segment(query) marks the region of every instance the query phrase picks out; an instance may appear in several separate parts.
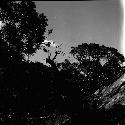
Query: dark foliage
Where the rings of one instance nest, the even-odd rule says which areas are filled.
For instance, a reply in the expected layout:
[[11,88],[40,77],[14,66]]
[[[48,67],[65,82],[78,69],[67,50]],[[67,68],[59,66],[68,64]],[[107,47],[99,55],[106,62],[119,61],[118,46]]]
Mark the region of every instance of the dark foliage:
[[[80,98],[78,98],[82,100],[83,110],[83,112],[78,117],[78,119],[76,119],[76,124],[80,119],[85,123],[90,124],[89,121],[93,123],[94,124],[102,124],[106,125],[111,124],[118,124],[125,115],[122,113],[119,117],[115,114],[110,117],[107,116],[108,113],[113,111],[120,112],[120,111],[125,106],[117,105],[116,105],[108,111],[107,111],[102,108],[102,110],[98,109],[99,100],[92,100],[94,99],[93,95],[95,91],[99,89],[100,91],[105,87],[113,84],[119,77],[123,75],[125,71],[123,67],[121,67],[119,62],[124,62],[124,56],[117,51],[116,49],[103,46],[99,46],[98,44],[92,44],[94,43],[89,44],[85,43],[72,48],[71,53],[78,61],[78,62],[71,63],[67,60],[61,64],[60,65],[62,68],[62,72],[66,72],[66,70],[68,74],[65,74],[67,80],[71,82],[71,84],[78,88]],[[103,58],[107,60],[102,66],[100,59],[102,59]],[[80,104],[82,102],[79,102],[79,106]],[[120,109],[119,106],[122,108]],[[84,118],[85,120],[82,119]]]
[[[18,124],[16,125],[29,124],[42,124],[40,123],[48,124],[53,121],[54,125],[53,115],[49,115],[54,113],[57,114],[59,113],[66,114],[71,117],[71,122],[69,121],[64,124],[91,124],[117,125],[118,123],[123,124],[124,122],[124,112],[122,113],[119,111],[124,110],[124,106],[116,105],[109,110],[101,109],[98,108],[99,101],[94,98],[93,94],[96,90],[112,84],[124,73],[124,69],[120,66],[119,62],[124,62],[124,57],[116,49],[98,45],[93,43],[89,44],[86,43],[72,48],[71,53],[78,61],[78,62],[71,63],[69,60],[66,60],[61,64],[62,68],[60,71],[54,61],[49,58],[45,61],[51,65],[51,67],[47,67],[41,63],[31,63],[22,61],[23,57],[23,53],[28,54],[28,55],[34,53],[40,46],[45,37],[44,36],[45,28],[47,25],[47,20],[44,14],[38,14],[35,10],[35,5],[32,1],[28,1],[17,3],[10,1],[6,3],[2,3],[1,8],[2,8],[0,18],[5,20],[9,22],[2,29],[0,33],[0,58],[1,56],[0,74],[0,124],[9,125]],[[109,60],[102,65],[101,59]],[[18,29],[15,24],[17,22],[21,23]],[[22,38],[26,40],[25,42],[21,42]],[[44,119],[39,118],[44,116]],[[52,120],[45,120],[50,119]]]
[[[124,112],[120,115],[113,113],[113,115],[109,115],[110,113],[115,112],[119,112],[123,107],[117,106],[110,110],[106,111],[102,109],[100,110],[97,108],[96,101],[93,100],[93,92],[99,87],[97,83],[98,83],[98,78],[97,80],[99,74],[94,74],[95,78],[92,82],[91,77],[93,76],[87,76],[87,78],[79,76],[79,72],[75,70],[69,61],[69,68],[59,71],[56,65],[53,61],[48,59],[47,61],[52,67],[47,67],[40,63],[33,63],[23,62],[19,64],[17,63],[12,63],[5,67],[1,67],[0,83],[0,99],[1,97],[0,105],[0,109],[3,114],[2,116],[4,123],[11,124],[15,123],[20,124],[18,123],[24,124],[25,122],[29,123],[28,118],[29,117],[27,113],[29,112],[30,116],[34,118],[34,124],[42,123],[45,122],[40,119],[41,116],[48,116],[54,112],[57,111],[63,114],[68,114],[71,118],[71,122],[68,124],[75,124],[79,123],[84,124],[84,123],[91,124],[90,121],[95,124],[105,124],[103,125],[114,124],[124,122],[123,120]],[[14,112],[16,115],[12,115],[11,121],[8,117],[8,114]],[[99,71],[101,73],[104,69]],[[97,70],[91,70],[94,72]],[[97,68],[99,68],[97,64]],[[81,77],[81,81],[79,78]]]
[[36,11],[35,7],[35,3],[31,1],[17,1],[19,2],[14,1],[10,1],[8,2],[4,2],[4,4],[1,4],[0,16],[1,22],[2,20],[4,24],[5,22],[5,26],[3,26],[0,32],[0,42],[1,46],[0,50],[1,55],[4,55],[1,64],[4,63],[12,61],[15,62],[21,62],[23,59],[24,61],[24,54],[28,55],[32,54],[37,51],[36,50],[40,48],[41,43],[43,42],[45,38],[44,34],[46,30],[47,23],[47,19],[45,15],[42,13],[43,14],[38,14]]
[[[105,86],[106,85],[111,84],[119,78],[124,72],[124,71],[123,67],[121,67],[119,62],[124,62],[124,56],[118,52],[118,50],[114,48],[102,46],[99,46],[99,44],[91,43],[89,44],[85,43],[81,45],[78,45],[78,47],[73,47],[70,53],[79,61],[79,67],[83,67],[82,70],[87,76],[87,82],[89,77],[90,81],[98,83],[99,83],[101,87],[101,85]],[[101,64],[101,58],[103,62],[104,60],[104,64]],[[106,82],[107,81],[109,82]]]

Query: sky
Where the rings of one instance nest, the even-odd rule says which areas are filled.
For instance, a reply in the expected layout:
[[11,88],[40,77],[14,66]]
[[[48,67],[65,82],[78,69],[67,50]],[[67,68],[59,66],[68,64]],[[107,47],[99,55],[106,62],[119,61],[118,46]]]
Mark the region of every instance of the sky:
[[71,46],[75,46],[79,44],[87,42],[88,43],[96,43],[110,47],[113,47],[121,51],[121,37],[122,27],[123,15],[122,8],[120,2],[120,0],[102,0],[100,1],[39,1],[35,2],[36,4],[36,9],[39,13],[43,13],[47,16],[49,25],[48,28],[49,29],[53,28],[53,33],[46,39],[55,41],[57,43],[63,43],[62,47],[65,52],[69,52]]

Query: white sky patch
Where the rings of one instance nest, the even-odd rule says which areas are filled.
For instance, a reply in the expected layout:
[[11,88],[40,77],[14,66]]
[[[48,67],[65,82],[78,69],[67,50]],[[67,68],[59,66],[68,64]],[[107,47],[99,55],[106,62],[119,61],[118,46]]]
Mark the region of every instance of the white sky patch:
[[13,1],[17,4],[20,4],[22,2],[20,1]]
[[[64,61],[66,59],[70,60],[71,63],[76,62],[78,62],[78,60],[77,60],[70,54],[64,51],[62,46],[64,45],[62,44],[55,43],[53,40],[44,40],[44,42],[42,42],[41,47],[42,48],[36,51],[38,52],[34,53],[31,57],[30,55],[29,61],[32,62],[40,62],[44,64],[45,65],[50,66],[50,65],[46,63],[46,57],[47,59],[50,52],[51,54],[51,58],[53,58],[55,54],[56,51],[60,51],[64,53],[62,53],[58,54],[55,60],[56,62],[60,63]],[[46,52],[42,49],[45,48],[47,51]]]
[[2,28],[5,24],[5,22],[4,24],[1,20],[0,23],[0,31]]
[[48,65],[46,63],[46,59],[48,56],[49,55],[42,50],[37,50],[37,52],[32,56],[31,56],[29,60],[32,62],[40,62],[44,64],[44,65]]
[[46,46],[51,47],[49,46],[56,47],[59,45],[54,42],[55,41],[49,40],[44,40],[44,43],[43,41],[42,46]]
[[100,59],[100,63],[103,67],[108,61],[108,59],[106,58],[102,58]]
[[0,21],[0,31],[2,27],[2,21]]
[[20,24],[21,23],[17,22],[15,24],[16,28],[19,28]]
[[122,9],[123,13],[123,21],[122,28],[123,26],[122,31],[121,45],[121,49],[122,53],[124,56],[125,58],[125,0],[121,0]]
[[[40,62],[44,64],[45,65],[49,66],[50,65],[46,63],[46,58],[48,58],[48,54],[50,51],[53,57],[54,54],[56,53],[54,53],[57,48],[58,50],[59,44],[57,44],[52,40],[44,40],[44,42],[42,42],[41,47],[41,49],[37,50],[37,51],[34,55],[33,53],[33,57],[32,55],[29,60],[32,62]],[[43,49],[44,47],[47,51],[48,52],[44,52]]]

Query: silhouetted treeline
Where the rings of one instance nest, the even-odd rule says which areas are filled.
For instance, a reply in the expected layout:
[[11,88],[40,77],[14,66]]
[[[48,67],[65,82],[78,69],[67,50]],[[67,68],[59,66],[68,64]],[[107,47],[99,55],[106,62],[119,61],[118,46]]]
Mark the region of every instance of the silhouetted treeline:
[[[113,84],[121,76],[125,73],[124,69],[121,65],[125,60],[123,55],[118,52],[115,48],[108,47],[93,43],[88,44],[84,43],[76,47],[72,47],[70,54],[78,61],[72,63],[67,59],[63,62],[59,64],[56,64],[53,59],[49,58],[46,59],[46,63],[50,63],[50,67],[45,66],[41,63],[34,63],[29,61],[29,56],[36,52],[40,47],[41,44],[45,39],[44,33],[46,29],[47,23],[47,17],[43,14],[38,14],[35,9],[35,3],[31,1],[24,1],[18,2],[10,1],[0,5],[1,9],[0,19],[6,24],[2,28],[0,32],[0,58],[1,56],[0,65],[0,114],[1,116],[0,123],[9,125],[18,124],[29,124],[30,120],[27,118],[34,118],[38,122],[41,116],[45,116],[47,118],[56,111],[59,113],[66,114],[71,118],[71,123],[66,124],[82,124],[91,124],[90,121],[94,124],[115,125],[124,123],[124,113],[119,113],[122,109],[124,112],[124,107],[121,103],[115,104],[108,110],[105,109],[105,102],[103,108],[99,108],[100,103],[102,103],[96,96],[94,93],[98,90],[100,92],[105,88]],[[28,60],[24,59],[26,54],[28,56]],[[116,91],[117,94],[120,91]],[[124,86],[122,83],[121,87]]]

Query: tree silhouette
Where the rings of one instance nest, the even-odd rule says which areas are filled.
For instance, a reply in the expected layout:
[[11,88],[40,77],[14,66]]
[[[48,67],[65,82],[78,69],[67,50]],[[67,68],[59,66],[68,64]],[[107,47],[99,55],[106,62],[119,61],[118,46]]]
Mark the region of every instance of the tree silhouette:
[[76,58],[79,62],[79,66],[83,67],[83,71],[86,75],[87,80],[89,77],[90,81],[91,81],[98,77],[99,82],[103,81],[103,83],[106,83],[106,79],[108,79],[110,82],[108,84],[113,82],[114,81],[120,77],[123,72],[123,68],[120,66],[120,62],[124,63],[124,56],[118,52],[118,50],[114,48],[103,46],[105,45],[99,46],[99,44],[91,43],[89,44],[85,43],[80,45],[79,45],[76,47],[72,47],[72,49],[70,53],[72,54],[74,58]]
[[[67,59],[63,62],[59,64],[55,61],[58,55],[63,53],[60,49],[55,51],[55,54],[52,58],[50,51],[47,50],[46,47],[55,46],[52,40],[45,45],[45,38],[44,33],[46,29],[47,24],[47,20],[45,14],[38,14],[35,9],[35,3],[30,1],[24,1],[14,2],[8,1],[10,2],[2,2],[0,12],[0,19],[3,24],[0,31],[0,57],[2,58],[1,63],[2,67],[5,64],[9,66],[0,70],[0,99],[0,108],[1,116],[4,120],[5,123],[9,118],[4,117],[8,115],[5,111],[9,111],[10,108],[17,112],[21,120],[18,120],[17,123],[22,123],[21,119],[25,114],[30,112],[35,118],[41,117],[41,108],[45,107],[46,113],[44,112],[46,117],[56,109],[62,113],[68,113],[73,119],[74,125],[81,121],[84,123],[83,116],[85,120],[86,119],[94,116],[93,122],[99,119],[103,120],[103,118],[111,117],[108,119],[113,119],[116,117],[122,119],[124,115],[104,116],[111,111],[105,113],[103,112],[99,114],[97,112],[97,103],[94,99],[93,94],[96,90],[102,87],[107,86],[111,84],[119,78],[124,72],[123,68],[119,65],[124,61],[124,57],[116,49],[98,45],[93,43],[89,44],[85,43],[76,47],[73,47],[70,53],[77,61],[72,63]],[[35,63],[21,62],[24,58],[24,54],[30,55],[31,54],[41,47],[41,45],[44,45],[43,50],[48,53],[48,57],[45,61],[51,65],[51,67],[48,67],[40,63]],[[10,121],[15,125],[14,117],[15,113]],[[116,109],[119,114],[119,109],[123,109],[121,107]],[[23,119],[28,123],[27,117]],[[47,33],[51,34],[52,30]],[[111,125],[114,122],[110,122]],[[11,61],[11,65],[8,65],[10,63]],[[36,124],[35,122],[32,123]]]
[[[43,13],[41,14],[38,13],[35,8],[36,7],[34,2],[30,1],[22,1],[18,2],[14,1],[8,1],[10,2],[5,2],[4,4],[0,6],[1,8],[0,12],[1,12],[0,16],[0,20],[5,24],[2,28],[0,32],[0,40],[2,45],[1,50],[2,51],[2,47],[4,46],[4,52],[5,54],[6,52],[7,57],[14,62],[19,62],[23,60],[25,55],[29,56],[29,55],[34,53],[38,49],[39,49],[41,44],[44,40],[45,38],[44,34],[46,30],[47,23],[47,19],[45,15]],[[6,59],[5,63],[7,61]],[[0,53],[2,53],[3,55],[3,52]],[[6,51],[5,49],[6,47]]]
[[[81,99],[84,106],[83,114],[81,116],[81,120],[83,117],[92,117],[95,115],[94,120],[95,118],[99,116],[104,122],[104,124],[109,124],[107,123],[113,124],[111,123],[115,124],[118,122],[114,121],[114,123],[110,121],[111,119],[109,118],[103,118],[106,117],[102,114],[105,114],[109,111],[99,110],[97,109],[99,103],[100,103],[98,99],[97,103],[93,96],[96,91],[98,90],[100,91],[104,89],[104,87],[107,87],[107,89],[109,85],[113,85],[115,81],[121,77],[124,73],[124,69],[120,64],[124,62],[125,59],[123,55],[119,53],[117,49],[109,47],[107,47],[103,45],[102,46],[98,44],[93,43],[87,44],[88,43],[84,43],[80,45],[79,45],[76,47],[72,47],[72,48],[71,52],[70,52],[77,61],[73,63],[72,64],[69,60],[65,60],[62,64],[60,64],[62,70],[67,71],[71,74],[71,77],[67,78],[70,79],[71,83],[76,83],[73,85],[79,86],[81,93],[80,93],[82,98]],[[115,118],[114,114],[112,118],[113,119]],[[110,110],[112,113],[112,108]],[[94,114],[91,116],[90,115],[90,114]],[[124,117],[124,115],[120,116],[123,117]],[[115,109],[113,108],[113,110],[117,110]],[[88,116],[87,115],[86,113],[88,113]],[[67,77],[69,76],[67,75],[66,75]],[[110,93],[111,95],[113,94],[111,93]],[[92,121],[94,122],[96,120]]]

